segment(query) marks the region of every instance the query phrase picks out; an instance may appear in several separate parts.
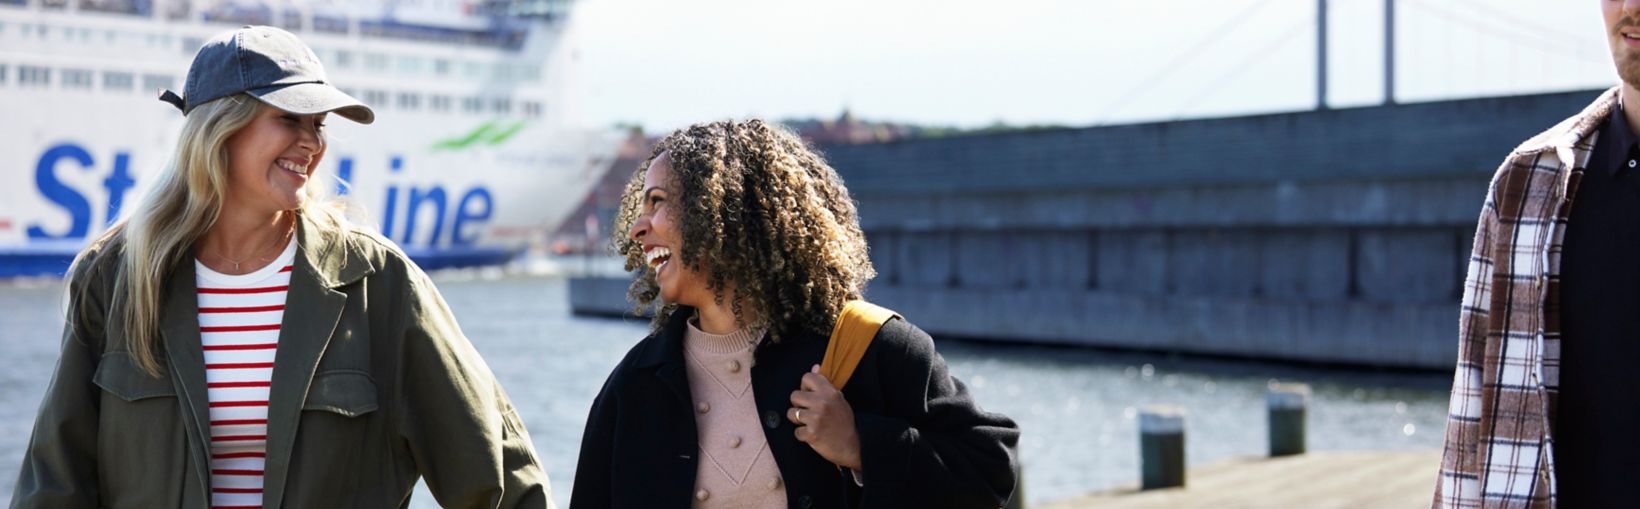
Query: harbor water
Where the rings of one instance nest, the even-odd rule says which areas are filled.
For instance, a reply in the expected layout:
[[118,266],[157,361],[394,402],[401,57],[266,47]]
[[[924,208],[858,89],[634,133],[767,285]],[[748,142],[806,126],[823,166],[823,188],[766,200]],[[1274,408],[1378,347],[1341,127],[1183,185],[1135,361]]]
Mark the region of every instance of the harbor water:
[[[985,409],[1010,415],[1023,429],[1020,447],[1028,503],[1039,504],[1139,481],[1137,408],[1151,404],[1173,404],[1187,409],[1187,460],[1192,466],[1266,453],[1265,389],[1270,383],[1305,382],[1313,388],[1308,425],[1310,450],[1437,449],[1440,445],[1451,374],[1435,372],[1374,372],[1083,349],[940,340],[937,345],[955,376],[964,381]],[[499,378],[523,416],[552,481],[554,498],[563,507],[569,499],[579,442],[589,406],[612,366],[648,331],[646,322],[571,316],[565,279],[554,277],[499,276],[488,272],[442,273],[434,278],[465,332]],[[9,500],[36,411],[57,357],[64,305],[61,281],[28,279],[0,282],[0,444],[0,497]],[[437,507],[425,489],[419,487],[411,507]]]

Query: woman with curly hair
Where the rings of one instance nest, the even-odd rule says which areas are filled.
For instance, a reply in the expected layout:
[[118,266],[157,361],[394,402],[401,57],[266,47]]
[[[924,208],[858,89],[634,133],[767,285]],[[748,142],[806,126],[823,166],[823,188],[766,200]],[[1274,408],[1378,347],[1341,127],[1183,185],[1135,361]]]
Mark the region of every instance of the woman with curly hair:
[[947,370],[929,335],[902,319],[891,319],[880,328],[843,391],[817,372],[835,321],[847,302],[858,299],[874,273],[852,201],[836,172],[792,133],[757,120],[695,125],[664,138],[628,183],[616,222],[624,230],[613,241],[629,270],[645,269],[629,291],[631,299],[654,313],[652,332],[617,365],[591,407],[570,502],[575,508],[634,507],[838,508],[843,507],[999,507],[1007,502],[1014,489],[1017,426],[1005,416],[983,412]]

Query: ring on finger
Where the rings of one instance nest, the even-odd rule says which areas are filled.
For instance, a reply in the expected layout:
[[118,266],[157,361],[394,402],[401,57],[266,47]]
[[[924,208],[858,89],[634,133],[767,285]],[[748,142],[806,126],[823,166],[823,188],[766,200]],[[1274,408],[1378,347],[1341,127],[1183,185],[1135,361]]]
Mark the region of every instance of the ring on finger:
[[794,419],[798,424],[802,424],[801,413],[801,407],[794,412]]

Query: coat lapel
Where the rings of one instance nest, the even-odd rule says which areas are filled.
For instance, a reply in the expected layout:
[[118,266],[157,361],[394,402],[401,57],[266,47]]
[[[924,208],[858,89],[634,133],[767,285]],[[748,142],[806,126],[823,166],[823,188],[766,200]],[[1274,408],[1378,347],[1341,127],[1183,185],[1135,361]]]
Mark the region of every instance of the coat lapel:
[[672,391],[680,403],[686,407],[693,407],[693,398],[688,384],[687,373],[684,363],[683,341],[687,324],[687,317],[693,314],[693,309],[681,306],[673,312],[664,328],[659,332],[661,341],[647,353],[643,363],[656,368],[656,375],[668,389]]
[[209,425],[208,402],[202,344],[199,329],[196,272],[191,254],[176,266],[167,283],[166,305],[161,320],[161,333],[174,384],[178,392],[190,445],[188,453],[193,457],[193,473],[201,487],[209,487]]
[[340,319],[348,299],[346,294],[335,289],[362,278],[369,270],[368,264],[356,256],[349,256],[348,247],[337,228],[321,226],[304,214],[297,227],[298,251],[291,276],[272,375],[268,414],[267,454],[265,468],[264,507],[280,507],[302,409],[316,368]]

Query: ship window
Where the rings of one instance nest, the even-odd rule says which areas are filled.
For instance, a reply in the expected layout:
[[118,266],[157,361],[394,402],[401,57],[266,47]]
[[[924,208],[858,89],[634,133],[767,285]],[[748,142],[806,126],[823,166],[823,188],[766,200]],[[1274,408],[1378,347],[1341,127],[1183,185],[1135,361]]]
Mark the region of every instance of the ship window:
[[387,106],[387,96],[386,92],[377,90],[365,90],[363,93],[364,97],[361,98],[366,104],[376,108]]
[[339,17],[333,14],[315,14],[312,19],[312,27],[314,31],[341,34],[346,34],[348,30],[348,22],[345,18]]
[[537,118],[541,116],[543,112],[543,108],[540,102],[527,101],[522,104],[524,115],[529,118]]
[[542,80],[542,67],[539,65],[532,65],[534,64],[524,66],[524,79],[531,82],[538,82]]
[[8,78],[8,66],[4,64],[0,64],[0,84],[5,84]]
[[182,41],[182,52],[186,55],[194,55],[203,46],[204,42],[203,40],[197,37],[185,37]]
[[367,53],[365,56],[364,65],[367,70],[376,71],[386,70],[388,63],[388,59],[386,55],[375,53]]
[[34,66],[23,65],[18,67],[18,81],[20,85],[41,87],[49,85],[51,71],[49,68]]
[[343,50],[336,50],[333,55],[333,62],[337,68],[341,68],[346,69],[352,66],[353,55],[351,51]]
[[464,62],[464,75],[470,79],[477,79],[481,78],[482,67],[481,64],[474,62]]
[[482,99],[475,97],[468,97],[463,99],[463,112],[470,114],[477,114],[482,112],[483,108]]
[[409,56],[400,56],[397,60],[397,71],[402,74],[418,74],[422,72],[426,62],[420,58]]
[[402,92],[397,95],[397,106],[399,109],[410,110],[417,110],[420,106],[420,96],[414,93]]
[[128,91],[133,88],[134,82],[133,74],[125,72],[105,71],[103,74],[103,90],[110,90]]
[[492,109],[494,113],[506,115],[510,113],[511,109],[511,101],[506,98],[495,98],[492,103]]
[[286,7],[283,11],[282,16],[275,16],[275,25],[288,31],[298,31],[302,29],[302,13],[290,7]]
[[175,90],[173,77],[166,75],[147,74],[142,77],[143,88],[147,91],[157,91],[161,89]]
[[451,97],[440,95],[434,95],[429,97],[429,105],[431,110],[442,113],[450,111],[451,101]]
[[64,69],[62,73],[62,85],[64,88],[87,89],[91,88],[93,83],[91,71],[83,69]]
[[449,74],[451,63],[448,59],[434,59],[434,73],[441,76]]

